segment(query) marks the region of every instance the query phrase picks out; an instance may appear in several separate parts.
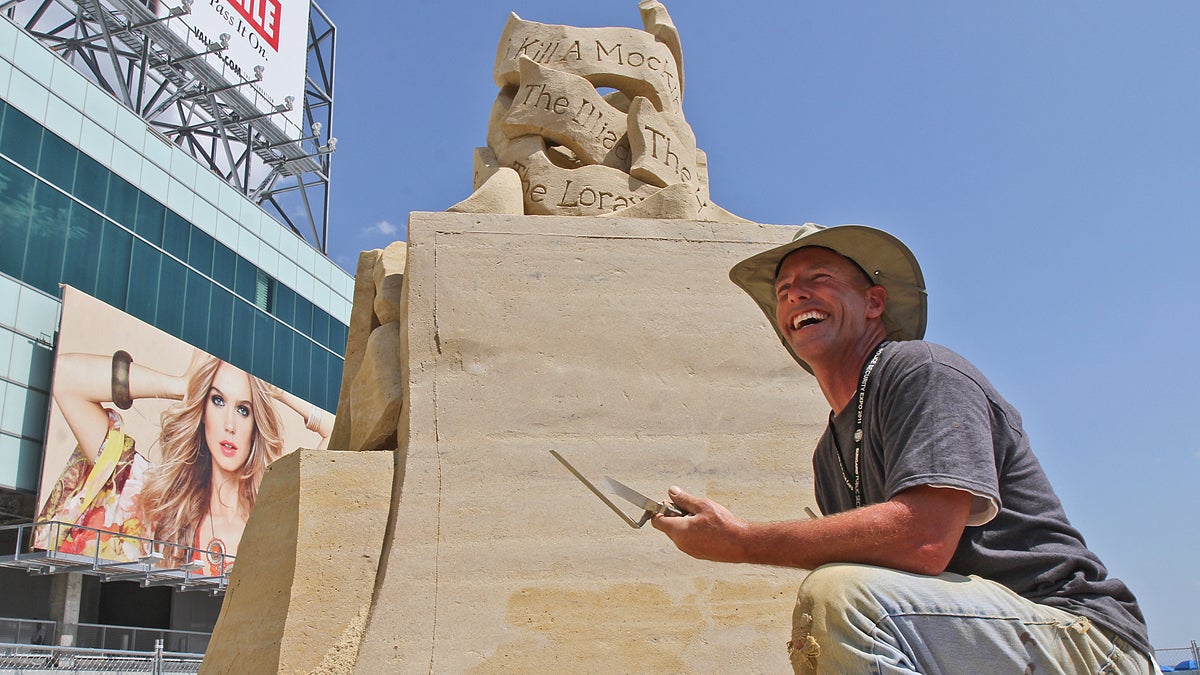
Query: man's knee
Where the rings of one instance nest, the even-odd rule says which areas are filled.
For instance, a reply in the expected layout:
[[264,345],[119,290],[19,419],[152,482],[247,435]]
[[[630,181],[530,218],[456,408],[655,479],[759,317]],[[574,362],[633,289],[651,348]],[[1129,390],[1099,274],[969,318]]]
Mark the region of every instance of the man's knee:
[[896,573],[892,570],[864,565],[837,563],[822,566],[810,572],[798,591],[797,606],[803,605],[808,607],[829,606],[844,608],[848,606],[856,606],[865,601],[869,602],[874,598],[870,590],[886,586],[886,580],[882,578]]
[[880,606],[870,589],[883,587],[888,581],[883,578],[890,571],[870,566],[847,564],[831,564],[817,568],[809,574],[799,589],[793,617],[792,638],[788,645],[793,666],[798,673],[816,672],[818,663],[840,659],[839,653],[846,644],[861,642],[854,637],[868,633],[881,614]]

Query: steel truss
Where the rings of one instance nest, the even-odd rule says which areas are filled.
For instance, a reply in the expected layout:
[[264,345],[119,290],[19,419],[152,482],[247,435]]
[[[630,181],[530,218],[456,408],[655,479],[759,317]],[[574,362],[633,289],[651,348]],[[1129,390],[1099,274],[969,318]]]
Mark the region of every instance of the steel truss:
[[0,11],[145,120],[153,128],[325,254],[328,249],[331,156],[337,145],[333,136],[334,66],[336,27],[314,1],[310,7],[303,114],[308,133],[297,139],[294,130],[288,134],[282,115],[295,104],[290,98],[272,107],[264,105],[252,86],[261,76],[260,72],[234,83],[205,57],[225,50],[228,36],[198,50],[169,28],[171,21],[186,21],[192,0],[164,0],[179,3],[160,18],[154,8],[161,0],[0,0]]

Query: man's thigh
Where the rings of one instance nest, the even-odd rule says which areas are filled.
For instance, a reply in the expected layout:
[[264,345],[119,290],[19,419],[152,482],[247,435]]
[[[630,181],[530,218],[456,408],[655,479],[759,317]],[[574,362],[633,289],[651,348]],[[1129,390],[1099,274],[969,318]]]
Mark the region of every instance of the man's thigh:
[[815,569],[801,586],[793,618],[792,663],[797,673],[953,673],[976,672],[1019,673],[1150,673],[1149,660],[1085,618],[1026,600],[1001,585],[987,580],[948,573],[933,577],[862,565],[834,564]]

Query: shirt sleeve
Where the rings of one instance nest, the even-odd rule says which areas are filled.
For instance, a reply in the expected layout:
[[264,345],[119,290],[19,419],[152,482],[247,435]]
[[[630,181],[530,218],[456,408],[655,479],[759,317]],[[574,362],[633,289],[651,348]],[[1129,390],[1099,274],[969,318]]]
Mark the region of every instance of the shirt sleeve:
[[885,498],[889,499],[908,489],[922,485],[963,490],[975,496],[967,525],[976,526],[987,523],[998,513],[1000,506],[998,469],[992,430],[993,416],[992,405],[982,387],[968,375],[951,366],[932,359],[909,367],[899,364],[899,372],[881,382],[879,415]]

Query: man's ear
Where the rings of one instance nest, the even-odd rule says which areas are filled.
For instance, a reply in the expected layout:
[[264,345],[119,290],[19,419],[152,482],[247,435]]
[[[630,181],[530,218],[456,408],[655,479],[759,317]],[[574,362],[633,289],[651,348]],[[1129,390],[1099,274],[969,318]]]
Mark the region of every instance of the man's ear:
[[874,285],[866,290],[867,310],[867,317],[872,319],[881,317],[886,307],[887,299],[887,293],[885,288],[881,285]]

